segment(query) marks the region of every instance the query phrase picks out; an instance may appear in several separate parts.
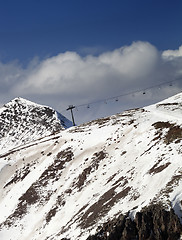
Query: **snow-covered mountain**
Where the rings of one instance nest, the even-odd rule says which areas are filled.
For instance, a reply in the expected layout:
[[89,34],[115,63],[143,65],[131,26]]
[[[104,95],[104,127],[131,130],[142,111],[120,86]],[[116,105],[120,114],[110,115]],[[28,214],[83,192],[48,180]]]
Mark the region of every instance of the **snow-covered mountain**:
[[113,116],[97,120],[78,126],[69,128],[63,131],[30,142],[0,155],[0,162],[1,166],[0,177],[1,186],[0,191],[0,240],[58,240],[115,239],[138,239],[142,240],[149,239],[179,239],[182,230],[180,222],[182,217],[182,93],[154,105],[143,108],[129,110]]
[[22,98],[17,98],[4,105],[0,110],[0,139],[1,153],[13,148],[32,141],[52,134],[65,128],[72,126],[71,122],[59,113],[49,107],[40,105],[24,99]]

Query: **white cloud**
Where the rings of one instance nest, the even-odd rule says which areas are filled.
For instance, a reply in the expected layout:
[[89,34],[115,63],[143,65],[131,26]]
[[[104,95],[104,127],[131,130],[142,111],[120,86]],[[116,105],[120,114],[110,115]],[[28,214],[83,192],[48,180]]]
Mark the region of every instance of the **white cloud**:
[[[97,56],[89,55],[85,57],[81,57],[77,52],[65,52],[53,57],[48,58],[42,61],[35,59],[30,63],[28,67],[24,68],[16,62],[4,64],[0,63],[1,102],[6,102],[7,97],[10,99],[16,96],[21,96],[45,104],[51,105],[59,110],[61,108],[66,108],[68,104],[79,104],[113,96],[121,94],[125,92],[141,89],[163,82],[171,81],[178,77],[182,76],[181,68],[182,64],[182,58],[180,58],[182,51],[182,46],[177,50],[168,50],[161,53],[152,45],[147,42],[135,42],[129,46],[124,46],[118,49],[103,53]],[[139,96],[134,99],[130,97],[126,99],[122,102],[123,108],[129,107],[129,102],[135,106],[149,103],[162,99],[175,92],[179,91],[181,88],[180,82],[172,88],[164,87],[160,94],[148,94],[148,98]],[[112,111],[119,111],[112,106]],[[110,109],[106,113],[110,114]],[[103,109],[109,108],[105,106]]]
[[147,76],[152,72],[155,67],[157,62],[158,62],[158,53],[155,47],[148,43],[144,42],[135,42],[130,46],[126,46],[119,49],[117,49],[112,52],[102,54],[99,58],[99,60],[103,63],[107,64],[114,69],[127,78],[130,78],[135,79],[139,77]]
[[182,57],[182,46],[180,46],[178,50],[168,50],[164,51],[162,55],[164,59],[165,57],[167,60],[167,58],[171,59],[177,57]]
[[133,82],[139,79],[143,79],[149,77],[156,67],[156,64],[159,60],[158,52],[151,44],[142,42],[136,42],[131,45],[109,52],[104,53],[96,57],[90,55],[86,57],[80,57],[76,52],[67,52],[47,59],[43,61],[27,75],[21,85],[16,87],[15,90],[17,93],[21,92],[35,94],[69,94],[76,92],[80,95],[87,95],[91,93],[97,95],[102,95],[109,94],[110,89],[121,88],[124,83],[125,86],[128,81]]

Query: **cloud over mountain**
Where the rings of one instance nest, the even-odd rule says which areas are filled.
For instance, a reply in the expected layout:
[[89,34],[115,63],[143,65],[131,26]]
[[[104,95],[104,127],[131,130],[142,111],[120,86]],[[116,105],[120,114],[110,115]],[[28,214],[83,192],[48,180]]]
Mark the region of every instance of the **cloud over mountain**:
[[[2,94],[0,101],[4,102],[14,97],[19,96],[27,97],[40,102],[43,101],[48,104],[45,100],[49,97],[51,106],[52,104],[56,109],[61,100],[61,109],[73,102],[78,104],[117,95],[121,93],[140,89],[164,82],[171,81],[182,75],[181,68],[182,61],[181,54],[182,47],[177,50],[167,50],[163,52],[158,51],[154,46],[147,42],[134,42],[129,46],[124,46],[118,49],[100,54],[99,56],[88,55],[84,57],[75,52],[69,52],[61,53],[55,56],[47,58],[43,60],[34,59],[26,68],[22,67],[18,62],[6,63],[7,64],[0,63],[0,81]],[[181,87],[178,83],[173,89],[166,87],[160,95],[165,98],[171,90],[171,95],[180,90]]]
[[15,91],[23,91],[34,94],[34,93],[47,94],[65,93],[69,94],[73,91],[78,93],[84,95],[84,92],[90,93],[95,91],[100,87],[98,91],[99,95],[105,95],[105,92],[111,89],[116,90],[118,87],[130,85],[130,83],[140,84],[155,71],[158,66],[161,59],[155,47],[148,43],[140,42],[136,42],[130,46],[126,46],[109,52],[103,53],[96,57],[89,55],[85,57],[82,57],[75,52],[68,52],[46,59],[38,64],[38,66],[29,73],[23,81],[21,86],[16,88]]

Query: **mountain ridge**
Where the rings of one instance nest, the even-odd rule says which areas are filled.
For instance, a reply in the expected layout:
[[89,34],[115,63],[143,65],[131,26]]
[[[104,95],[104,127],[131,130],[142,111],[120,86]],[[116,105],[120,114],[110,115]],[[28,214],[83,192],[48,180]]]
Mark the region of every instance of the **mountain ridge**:
[[[122,215],[126,215],[126,221],[119,226],[123,239],[129,239],[128,227],[140,225],[140,221],[134,221],[135,217],[145,208],[162,203],[163,210],[159,210],[162,219],[169,216],[171,224],[178,227],[175,234],[179,238],[181,233],[180,222],[182,218],[182,195],[181,191],[182,183],[181,150],[182,130],[181,126],[182,98],[182,93],[173,97],[159,103],[143,108],[128,110],[122,113],[93,121],[58,132],[51,136],[47,136],[43,139],[34,141],[23,148],[17,148],[15,153],[10,151],[8,155],[0,156],[0,162],[4,164],[0,174],[0,181],[2,182],[0,204],[1,213],[0,220],[0,238],[4,240],[10,240],[13,235],[13,240],[22,240],[29,239],[40,240],[44,239],[55,240],[67,239],[78,240],[95,239],[111,239],[115,224],[113,219],[117,219]],[[171,233],[166,231],[166,238],[159,238],[156,228],[146,225],[156,234],[153,239],[169,239]],[[133,227],[141,240],[141,229]],[[149,208],[142,216],[152,216]],[[167,228],[161,219],[161,230],[163,225]],[[173,208],[173,213],[166,213]],[[153,215],[154,219],[160,215]],[[106,231],[101,226],[105,226]],[[123,233],[121,230],[123,225]]]

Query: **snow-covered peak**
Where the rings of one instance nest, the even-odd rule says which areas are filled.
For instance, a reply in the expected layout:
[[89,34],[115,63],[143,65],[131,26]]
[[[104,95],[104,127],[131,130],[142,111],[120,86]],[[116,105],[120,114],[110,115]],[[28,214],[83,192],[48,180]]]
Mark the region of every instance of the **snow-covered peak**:
[[27,105],[28,106],[29,105],[34,106],[32,105],[37,106],[42,106],[29,100],[25,99],[21,97],[17,97],[11,100],[11,101],[4,105],[7,106],[11,106],[19,104],[20,105]]
[[69,127],[72,126],[72,123],[62,115],[57,112],[53,109],[47,106],[43,106],[19,97],[12,100],[8,103],[3,106],[0,110],[0,139],[1,153],[15,147],[32,141],[46,136]]

